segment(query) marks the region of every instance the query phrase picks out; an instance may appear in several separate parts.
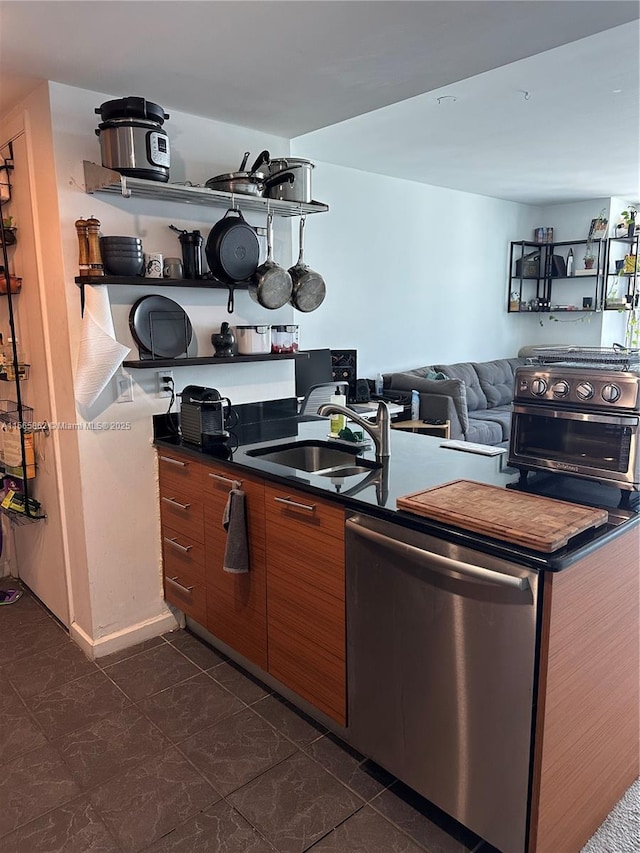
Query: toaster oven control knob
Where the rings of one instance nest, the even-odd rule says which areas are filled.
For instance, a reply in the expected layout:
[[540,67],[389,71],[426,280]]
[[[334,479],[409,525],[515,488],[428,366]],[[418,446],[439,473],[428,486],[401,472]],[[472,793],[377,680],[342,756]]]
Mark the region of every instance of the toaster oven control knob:
[[577,397],[581,400],[586,401],[590,399],[594,396],[594,390],[593,386],[588,382],[584,381],[579,383],[576,387],[576,393]]
[[606,384],[602,389],[601,395],[604,401],[610,403],[614,403],[618,401],[621,395],[621,390],[617,385],[613,384]]
[[542,396],[546,392],[547,388],[547,383],[545,379],[541,378],[535,378],[531,383],[531,387],[532,393],[536,396]]
[[568,383],[564,380],[560,380],[555,383],[552,387],[552,391],[555,397],[560,398],[566,397],[569,393],[570,388]]

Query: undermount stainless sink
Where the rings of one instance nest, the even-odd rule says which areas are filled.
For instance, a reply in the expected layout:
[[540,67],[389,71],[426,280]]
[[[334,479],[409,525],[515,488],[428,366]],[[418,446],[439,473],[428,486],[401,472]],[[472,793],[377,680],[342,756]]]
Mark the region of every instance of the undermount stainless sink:
[[329,476],[336,475],[345,477],[369,472],[380,467],[380,463],[357,457],[358,449],[354,448],[337,447],[328,441],[308,440],[261,448],[247,451],[247,455],[297,470]]

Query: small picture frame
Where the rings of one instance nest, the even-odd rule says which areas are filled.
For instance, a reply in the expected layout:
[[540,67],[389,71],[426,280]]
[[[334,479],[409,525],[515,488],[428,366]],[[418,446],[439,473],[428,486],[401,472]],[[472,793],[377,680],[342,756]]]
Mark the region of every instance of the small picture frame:
[[593,218],[591,222],[589,233],[589,239],[593,240],[606,238],[608,229],[608,220],[604,218]]

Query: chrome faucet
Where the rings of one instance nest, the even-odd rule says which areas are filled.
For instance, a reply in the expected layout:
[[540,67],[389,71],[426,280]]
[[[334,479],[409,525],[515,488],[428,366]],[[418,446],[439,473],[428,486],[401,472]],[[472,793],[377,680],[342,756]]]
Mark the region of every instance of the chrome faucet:
[[375,446],[377,460],[390,456],[390,415],[388,406],[385,402],[379,401],[375,419],[371,421],[363,418],[351,409],[334,403],[323,403],[318,410],[318,416],[328,416],[332,414],[343,414],[356,423],[371,436]]

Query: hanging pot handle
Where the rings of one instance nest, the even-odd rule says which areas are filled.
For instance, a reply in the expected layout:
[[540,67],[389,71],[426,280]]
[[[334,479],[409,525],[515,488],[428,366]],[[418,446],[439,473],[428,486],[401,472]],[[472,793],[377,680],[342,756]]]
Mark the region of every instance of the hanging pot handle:
[[246,151],[244,154],[243,158],[239,171],[244,171],[246,166],[246,164],[250,155],[250,151]]
[[227,311],[230,315],[234,310],[234,285],[230,283],[228,286],[228,294]]
[[306,216],[302,214],[300,218],[299,235],[299,255],[297,263],[298,266],[302,266],[304,263],[304,233],[306,221]]
[[268,150],[263,150],[258,156],[247,176],[248,178],[256,172],[258,168],[264,164],[269,164],[270,160],[270,154]]
[[238,218],[244,222],[245,220],[242,213],[240,209],[236,207],[232,207],[228,209],[223,217],[225,219],[231,214],[237,214]]

